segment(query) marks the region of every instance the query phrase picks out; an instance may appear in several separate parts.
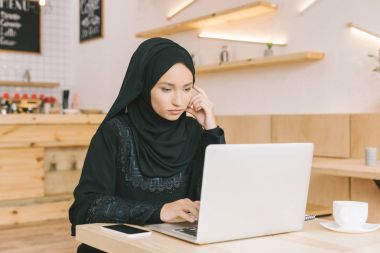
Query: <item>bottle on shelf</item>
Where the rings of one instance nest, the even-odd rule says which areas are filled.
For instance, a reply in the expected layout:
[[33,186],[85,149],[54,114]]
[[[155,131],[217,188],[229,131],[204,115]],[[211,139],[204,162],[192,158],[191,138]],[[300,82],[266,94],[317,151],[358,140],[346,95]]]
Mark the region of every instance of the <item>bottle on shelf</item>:
[[20,101],[20,93],[16,93],[18,92],[14,93],[13,97],[13,101],[15,101],[17,103],[21,102]]
[[53,113],[51,112],[56,113],[56,110],[54,109],[56,102],[56,98],[52,96],[48,96],[50,97],[44,97],[43,102],[43,112],[46,114]]
[[11,108],[10,113],[18,113],[18,109],[17,105],[15,101],[12,101],[10,108],[10,110]]
[[12,98],[9,98],[9,109],[8,113],[18,113],[18,111],[17,104],[19,100],[17,100],[17,97],[15,93]]
[[70,90],[66,89],[62,91],[62,108],[63,110],[68,109],[69,109],[69,100]]
[[39,97],[38,97],[41,102],[40,106],[39,107],[39,112],[41,113],[45,113],[44,107],[45,101],[44,103],[45,98],[45,94],[40,94]]
[[5,92],[2,94],[2,98],[0,104],[0,113],[4,115],[10,113],[11,108],[10,104],[10,100],[9,93]]
[[22,78],[24,82],[31,82],[31,77],[30,70],[28,69],[26,69],[23,75],[23,78]]
[[72,109],[77,110],[79,109],[79,93],[77,92],[75,92],[73,96],[72,107]]
[[229,61],[229,53],[226,45],[223,45],[222,47],[222,51],[220,53],[220,64],[225,63]]

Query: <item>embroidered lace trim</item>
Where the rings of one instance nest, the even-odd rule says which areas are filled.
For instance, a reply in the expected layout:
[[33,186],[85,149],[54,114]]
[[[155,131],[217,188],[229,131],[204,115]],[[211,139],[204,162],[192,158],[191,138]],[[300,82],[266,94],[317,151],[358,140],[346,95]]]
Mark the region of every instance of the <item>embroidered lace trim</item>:
[[118,156],[117,169],[121,169],[125,176],[125,181],[130,183],[133,187],[151,191],[151,192],[158,191],[170,190],[174,188],[179,188],[184,181],[187,174],[183,171],[171,177],[158,177],[152,178],[144,176],[141,172],[138,165],[136,151],[135,146],[133,140],[133,134],[131,128],[127,124],[127,123],[120,119],[116,117],[109,121],[110,123],[117,132],[120,137],[120,147]]
[[118,197],[112,196],[103,196],[96,199],[89,209],[87,219],[87,223],[102,222],[108,222],[119,223],[128,221],[137,224],[143,224],[146,222],[147,218],[151,216],[154,211],[155,211],[156,207],[150,203],[142,202],[131,203],[124,200]]

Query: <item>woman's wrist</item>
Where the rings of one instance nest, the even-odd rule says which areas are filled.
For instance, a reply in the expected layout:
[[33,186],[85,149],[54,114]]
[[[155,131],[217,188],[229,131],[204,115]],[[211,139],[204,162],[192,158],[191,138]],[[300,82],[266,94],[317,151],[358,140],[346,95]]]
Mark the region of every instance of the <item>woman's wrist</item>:
[[163,204],[160,209],[159,213],[159,217],[162,222],[166,222],[165,221],[163,217],[163,212],[165,212],[164,208],[166,204]]
[[209,117],[206,117],[205,122],[204,129],[207,130],[213,129],[217,127],[217,126],[216,122],[215,117],[214,115],[210,115]]

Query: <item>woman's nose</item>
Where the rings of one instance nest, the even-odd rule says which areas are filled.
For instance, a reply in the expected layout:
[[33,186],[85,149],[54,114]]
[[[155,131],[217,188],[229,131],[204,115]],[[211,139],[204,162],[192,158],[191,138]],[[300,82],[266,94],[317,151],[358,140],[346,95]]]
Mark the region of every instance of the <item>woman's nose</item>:
[[172,104],[176,106],[180,106],[182,103],[183,99],[181,94],[174,94],[174,95],[172,99]]

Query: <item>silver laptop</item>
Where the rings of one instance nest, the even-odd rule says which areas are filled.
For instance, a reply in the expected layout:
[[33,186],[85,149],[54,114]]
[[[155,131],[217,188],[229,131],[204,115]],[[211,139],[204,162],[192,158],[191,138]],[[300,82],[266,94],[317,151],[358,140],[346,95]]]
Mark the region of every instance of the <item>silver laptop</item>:
[[150,229],[197,244],[202,244],[275,234],[301,230],[303,228],[313,153],[313,143],[292,143],[290,144],[239,144],[209,145],[206,150],[204,167],[199,218],[197,224],[188,223],[162,224],[148,225]]

